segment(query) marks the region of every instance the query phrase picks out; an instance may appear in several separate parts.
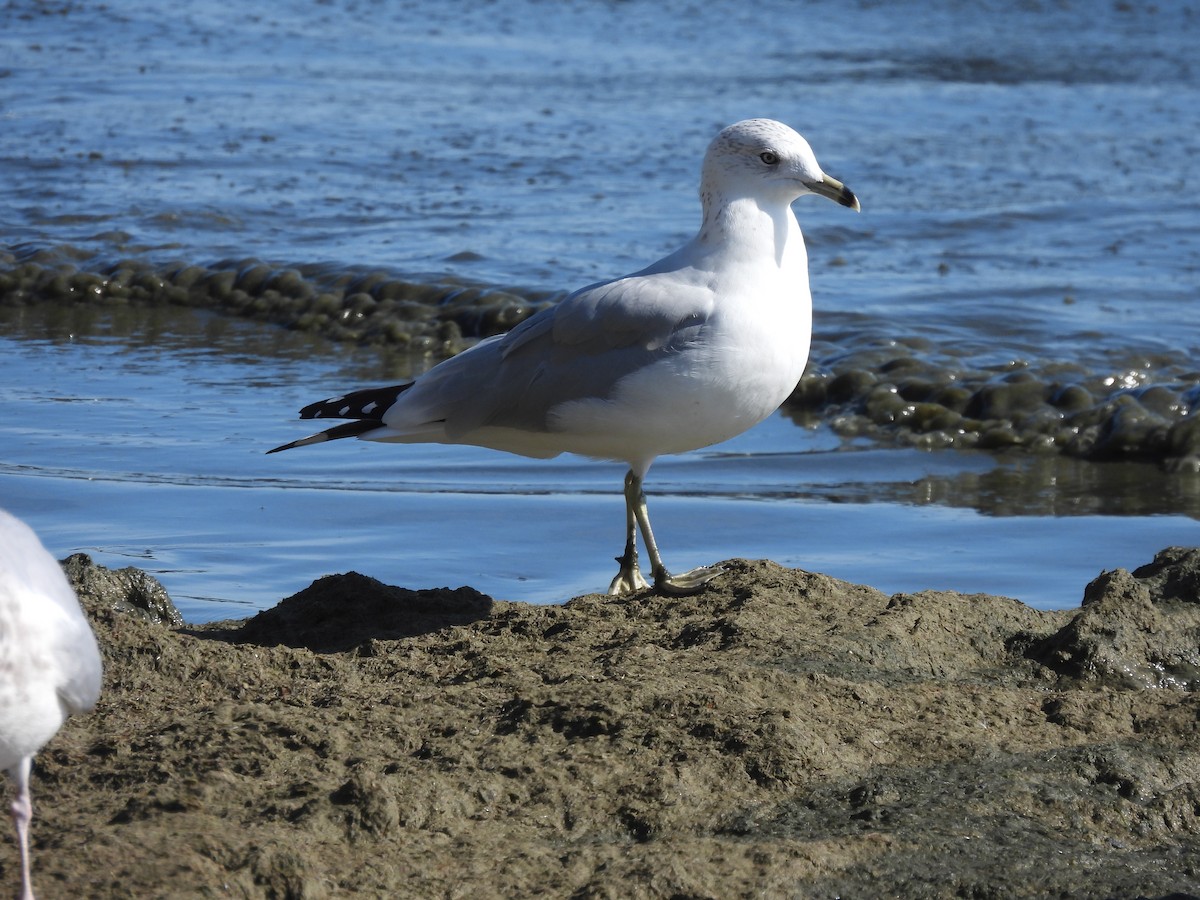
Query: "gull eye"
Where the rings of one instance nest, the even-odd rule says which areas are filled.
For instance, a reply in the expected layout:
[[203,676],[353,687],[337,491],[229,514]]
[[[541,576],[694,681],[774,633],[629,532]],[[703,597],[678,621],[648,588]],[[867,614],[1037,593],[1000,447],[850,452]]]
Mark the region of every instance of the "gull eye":
[[779,162],[779,157],[774,151],[764,151],[759,156],[760,160],[765,164],[769,166],[776,166]]

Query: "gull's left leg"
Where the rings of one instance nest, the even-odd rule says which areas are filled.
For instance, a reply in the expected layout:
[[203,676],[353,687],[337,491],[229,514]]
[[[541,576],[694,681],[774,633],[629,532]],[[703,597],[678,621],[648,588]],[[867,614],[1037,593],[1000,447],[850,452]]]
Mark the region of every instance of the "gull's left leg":
[[663,563],[650,524],[646,500],[642,486],[642,479],[631,470],[626,480],[626,499],[641,530],[650,560],[655,589],[660,593],[672,596],[685,596],[696,593],[708,582],[723,571],[720,567],[710,566],[700,567],[678,575],[671,575]]
[[635,482],[640,493],[640,479],[636,480],[632,469],[626,474],[624,491],[626,510],[626,531],[627,537],[624,554],[616,559],[620,565],[619,571],[610,584],[608,592],[611,596],[648,588],[648,584],[640,572],[637,549],[637,524],[633,499],[635,495],[630,493]]
[[29,844],[29,827],[32,816],[32,807],[29,788],[29,778],[31,766],[31,757],[25,757],[9,770],[16,789],[16,797],[11,807],[12,817],[17,833],[22,882],[20,900],[34,900],[31,881],[30,849]]

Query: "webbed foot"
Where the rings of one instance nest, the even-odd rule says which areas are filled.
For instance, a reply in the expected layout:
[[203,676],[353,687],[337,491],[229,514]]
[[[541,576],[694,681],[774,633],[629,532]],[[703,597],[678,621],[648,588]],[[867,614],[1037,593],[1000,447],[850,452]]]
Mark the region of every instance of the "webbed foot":
[[689,596],[698,593],[705,585],[724,571],[722,566],[702,566],[677,575],[672,575],[664,569],[655,574],[655,589],[658,593],[668,596]]
[[608,595],[617,595],[646,589],[650,586],[641,573],[635,551],[633,555],[628,554],[615,558],[620,565],[619,572],[612,580],[608,589]]

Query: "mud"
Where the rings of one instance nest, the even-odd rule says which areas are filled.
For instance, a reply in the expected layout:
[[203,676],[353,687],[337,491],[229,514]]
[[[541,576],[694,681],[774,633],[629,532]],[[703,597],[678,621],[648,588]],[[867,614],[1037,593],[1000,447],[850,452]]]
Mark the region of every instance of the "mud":
[[[1044,613],[1002,597],[935,592],[895,595],[766,562],[734,561],[704,593],[689,599],[584,596],[557,607],[495,602],[469,589],[411,592],[355,574],[329,577],[247,621],[177,627],[117,608],[122,581],[73,568],[106,659],[105,691],[95,713],[71,722],[36,760],[34,787],[34,881],[42,897],[557,897],[596,898],[871,897],[1156,897],[1200,895],[1200,550],[1174,548],[1140,569],[1100,574],[1077,609]],[[0,849],[0,879],[14,885],[16,855],[10,837]]]

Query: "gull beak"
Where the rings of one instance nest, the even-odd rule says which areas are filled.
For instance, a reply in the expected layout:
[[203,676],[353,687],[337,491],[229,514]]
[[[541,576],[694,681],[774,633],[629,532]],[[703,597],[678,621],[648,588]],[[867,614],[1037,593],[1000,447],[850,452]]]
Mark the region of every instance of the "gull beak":
[[854,193],[841,182],[827,175],[823,175],[822,180],[815,182],[805,182],[805,187],[813,193],[827,198],[856,211],[861,211],[860,203]]

